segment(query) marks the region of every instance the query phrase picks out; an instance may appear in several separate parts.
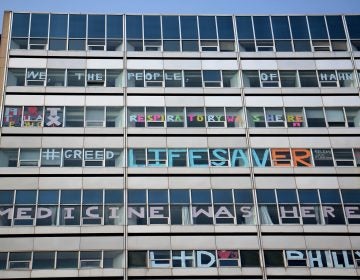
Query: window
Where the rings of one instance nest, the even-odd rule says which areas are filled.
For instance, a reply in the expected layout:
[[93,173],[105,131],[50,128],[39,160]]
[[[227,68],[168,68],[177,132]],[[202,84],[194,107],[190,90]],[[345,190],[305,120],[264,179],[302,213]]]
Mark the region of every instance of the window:
[[281,86],[284,87],[298,87],[300,86],[298,78],[297,71],[295,70],[279,70],[280,74]]
[[165,75],[164,73],[165,81],[165,87],[182,87],[182,71],[180,70],[165,70]]
[[140,190],[136,189],[138,190],[128,190],[128,215],[127,217],[129,226],[130,225],[146,225],[147,223],[147,212],[146,201],[147,195],[146,190]]
[[14,221],[14,225],[21,225],[23,226],[28,225],[32,226],[34,223],[35,212],[36,204],[36,191],[30,190],[17,190],[16,193],[15,203],[15,207],[14,211],[15,215],[13,221]]
[[322,209],[326,225],[327,224],[345,224],[344,214],[342,204],[341,206],[341,201],[339,191],[338,189],[334,189],[328,190],[320,189],[319,191],[322,205]]
[[337,167],[338,166],[354,166],[354,158],[353,154],[352,149],[333,149],[334,159]]
[[355,87],[356,81],[355,83],[354,75],[352,71],[342,71],[338,70],[337,72],[337,76],[340,88],[341,87]]
[[215,108],[206,108],[206,118],[208,127],[225,127],[225,117],[224,108],[219,108],[213,107]]
[[299,70],[299,74],[301,87],[318,87],[318,81],[316,73],[316,71],[303,70]]
[[161,70],[145,70],[145,86],[148,87],[162,87],[163,85],[163,71]]
[[7,266],[7,259],[8,253],[4,252],[0,252],[0,270],[6,270]]
[[201,190],[197,189],[199,190],[191,190],[192,206],[192,212],[193,224],[213,224],[213,217],[212,208],[211,195],[210,190]]
[[105,84],[105,70],[95,69],[97,70],[89,70],[91,69],[87,70],[87,86],[104,86]]
[[40,149],[35,149],[23,148],[21,149],[20,150],[20,154],[19,163],[20,167],[38,167],[39,165]]
[[325,16],[327,24],[329,35],[331,40],[332,50],[335,51],[347,51],[347,45],[345,32],[343,24],[342,17],[340,16]]
[[184,77],[185,87],[202,87],[202,82],[201,71],[199,70],[189,71],[191,70],[184,70]]
[[345,215],[349,224],[359,224],[360,222],[359,214],[360,206],[359,208],[360,202],[360,194],[359,190],[351,189],[343,189],[341,190],[345,211]]
[[54,269],[55,256],[55,252],[34,252],[33,255],[32,269]]
[[101,167],[104,166],[104,161],[105,157],[104,150],[102,149],[85,149],[84,152],[84,166],[87,167],[93,166],[97,166]]
[[283,127],[285,126],[284,121],[284,116],[283,109],[281,108],[267,108],[265,109],[266,113],[266,117],[267,125],[270,127]]
[[81,149],[64,149],[63,152],[63,166],[66,167],[82,167],[83,150]]
[[84,107],[66,107],[65,116],[65,127],[84,127]]
[[186,225],[191,224],[190,203],[189,190],[170,189],[171,215],[171,224],[174,225]]
[[184,107],[166,107],[166,126],[169,127],[185,127],[185,120],[184,111]]
[[227,127],[242,127],[244,126],[244,122],[243,117],[242,110],[241,108],[237,108],[233,107],[235,108],[225,108],[226,112],[226,121]]
[[[167,224],[169,223],[169,219],[168,190],[148,190],[148,203],[149,223],[152,224]],[[166,153],[165,156],[166,158]]]
[[244,70],[246,71],[242,71],[243,79],[243,83],[244,87],[260,87],[260,84],[259,75],[258,71],[254,70]]
[[26,81],[26,85],[31,86],[43,86],[45,85],[46,77],[46,69],[35,69],[29,68],[28,70],[27,68]]
[[86,127],[104,127],[105,125],[105,107],[86,107]]
[[38,14],[32,13],[31,16],[30,37],[29,48],[31,49],[35,49],[46,50],[47,48],[48,27],[49,21],[49,14]]
[[63,15],[59,14],[51,14],[50,17],[50,23],[49,46],[49,50],[66,50],[67,46],[66,45],[67,40],[66,39],[67,35],[68,23],[68,15],[64,14]]
[[65,86],[65,69],[48,69],[47,72],[47,86]]
[[[41,213],[43,210],[45,213],[45,215],[36,215],[36,226],[54,226],[58,224],[58,209],[59,195],[59,191],[57,190],[39,190],[38,193],[38,202],[37,213]],[[41,265],[41,259],[42,257],[40,255],[39,265]],[[52,260],[52,267],[54,264],[54,260]]]
[[85,70],[67,70],[67,86],[72,87],[70,86],[79,87],[84,87],[85,85]]
[[288,18],[285,16],[272,16],[271,19],[272,24],[272,28],[274,35],[276,50],[277,51],[292,51],[291,38],[290,30],[289,25]]
[[282,224],[299,224],[300,222],[300,216],[297,197],[296,190],[290,189],[276,189],[280,218]]
[[24,86],[25,84],[25,69],[20,69],[10,68],[8,69],[7,82],[7,86]]
[[302,219],[304,225],[311,224],[324,224],[321,208],[321,207],[317,190],[305,189],[299,189],[298,192],[299,200]]
[[45,109],[44,126],[47,127],[63,127],[64,123],[64,107],[46,107]]
[[205,127],[205,119],[204,108],[202,107],[190,107],[186,108],[187,123],[187,127]]
[[37,106],[26,106],[24,107],[23,120],[23,126],[26,127],[41,127],[43,122],[43,107]]
[[4,109],[4,113],[2,125],[4,127],[21,127],[22,121],[22,114],[23,108],[21,107],[13,107],[5,106]]
[[[61,190],[60,203],[59,224],[62,225],[75,225],[79,226],[80,224],[80,219],[81,211],[80,213],[81,203],[81,190]],[[77,261],[76,263],[76,268],[77,266]],[[71,262],[71,259],[68,261]],[[67,264],[62,264],[65,265]]]
[[122,149],[105,149],[105,166],[108,167],[122,167],[123,165],[123,158]]
[[292,36],[294,40],[294,50],[297,52],[311,51],[311,48],[309,39],[309,35],[306,17],[304,16],[290,16],[291,30]]
[[360,127],[360,109],[356,108],[345,108],[346,116],[348,124],[348,127]]
[[217,254],[218,264],[219,267],[227,267],[231,266],[235,267],[239,266],[239,252],[236,250],[217,250]]
[[323,109],[321,108],[305,108],[306,116],[308,127],[326,127],[325,119]]
[[[105,216],[104,220],[104,224],[107,225],[120,225],[124,224],[124,205],[123,190],[112,189],[108,189],[106,190],[105,191],[105,200],[104,216]],[[104,252],[104,268],[105,266],[105,254]]]
[[[93,224],[97,224],[101,225],[102,224],[103,214],[103,190],[83,190],[82,193],[82,224],[84,225]],[[87,214],[91,212],[91,215]],[[86,156],[86,151],[85,154]]]
[[143,268],[147,267],[147,252],[145,251],[129,251],[128,254],[128,264],[129,268]]
[[203,70],[203,79],[204,87],[221,87],[221,75],[220,70]]
[[223,70],[222,73],[223,87],[239,87],[239,79],[238,72],[236,71],[227,70]]
[[104,251],[103,254],[103,268],[122,268],[123,266],[123,253],[120,251]]
[[122,122],[123,117],[122,108],[120,107],[106,107],[106,127],[120,127],[123,125]]
[[147,126],[150,127],[164,127],[165,121],[165,117],[164,108],[160,107],[147,107],[146,110],[146,114]]
[[296,127],[305,127],[306,125],[304,118],[303,108],[285,108],[286,113],[286,117],[287,125],[289,128]]
[[257,250],[242,250],[240,251],[241,263],[241,267],[259,267],[260,265],[259,251]]
[[167,164],[167,158],[166,149],[156,149],[148,148],[147,151],[147,166],[166,166]]
[[145,16],[143,17],[144,23],[144,35],[145,43],[144,41],[145,47],[145,51],[160,51],[161,49],[161,29],[160,16]]
[[166,51],[180,51],[180,42],[179,21],[179,17],[177,16],[162,16],[162,36],[164,40],[163,41],[163,50]]
[[257,196],[258,204],[260,219],[261,224],[268,224],[272,225],[275,224],[279,224],[278,213],[276,204],[276,200],[274,190],[259,190],[259,188],[256,192]]
[[237,34],[239,39],[239,49],[240,51],[253,52],[255,51],[255,44],[253,30],[252,22],[252,18],[249,16],[237,16],[236,19],[237,30]]
[[234,190],[235,207],[236,215],[236,223],[240,225],[241,224],[255,224],[256,222],[255,207],[254,208],[253,196],[251,190],[246,189],[243,189],[239,190]]
[[307,255],[305,250],[293,250],[295,251],[286,250],[285,253],[286,254],[287,266],[292,267],[306,267],[307,265]]
[[218,49],[216,24],[214,16],[200,16],[198,17],[199,23],[200,39],[201,51],[217,51]]
[[18,165],[18,154],[19,150],[17,149],[0,149],[0,167],[17,167]]
[[217,16],[216,18],[217,22],[218,34],[220,49],[220,51],[235,51],[234,40],[234,29],[232,17],[226,16]]
[[195,16],[180,16],[181,29],[182,47],[182,51],[185,51],[196,52],[199,50],[198,37],[198,28],[197,17]]
[[319,78],[319,82],[321,87],[337,87],[337,76],[335,72],[336,71],[318,71]]
[[73,251],[58,251],[57,253],[56,264],[56,268],[59,269],[77,269],[78,267],[78,256],[79,252]]
[[129,167],[132,167],[145,166],[146,162],[146,156],[145,149],[130,149],[129,152]]
[[334,166],[334,164],[331,149],[312,149],[312,152],[315,166]]
[[265,121],[264,112],[263,108],[247,108],[248,122],[249,126],[252,127],[266,127]]
[[273,45],[272,34],[270,25],[270,21],[268,16],[254,16],[253,18],[255,35],[257,42],[256,40],[257,47],[257,51],[273,51]]
[[86,15],[82,15],[78,14],[74,15],[73,14],[69,16],[69,33],[68,50],[84,50],[86,49],[85,45],[86,29]]
[[219,190],[220,189],[214,189],[213,191],[212,189],[214,207],[215,219],[215,223],[218,224],[234,224],[235,213],[233,203],[233,197],[232,190],[223,189]]
[[328,126],[331,127],[345,127],[345,118],[343,110],[343,108],[325,108],[325,112]]
[[145,127],[145,111],[144,113],[145,108],[143,107],[129,107],[128,110],[128,126],[131,127]]
[[265,250],[264,252],[265,266],[268,267],[284,267],[284,265],[283,252],[280,250]]
[[61,149],[47,148],[43,148],[41,154],[41,167],[60,167],[61,165]]
[[127,73],[127,86],[130,87],[144,87],[144,75],[143,70],[128,70]]
[[100,268],[101,266],[101,251],[84,251],[80,252],[80,268]]
[[8,268],[11,269],[30,269],[31,257],[32,253],[30,252],[10,252],[9,255],[9,261]]
[[279,87],[279,79],[278,72],[276,71],[260,71],[260,76],[261,86],[264,87]]
[[88,26],[87,35],[88,39],[87,48],[89,50],[105,50],[105,16],[103,15],[88,15]]
[[107,51],[120,51],[124,48],[122,47],[123,31],[123,16],[121,15],[107,15],[107,25],[106,29],[107,33]]
[[122,85],[122,74],[121,70],[111,69],[107,69],[106,72],[106,87],[121,87]]
[[11,38],[12,36],[11,45],[11,49],[27,49],[28,47],[28,40],[27,38],[29,34],[29,26],[30,14],[26,13],[15,13],[13,14],[12,27],[12,31]]
[[127,43],[127,50],[130,51],[142,51],[143,49],[142,39],[143,37],[142,20],[142,16],[131,16],[127,15],[126,18],[126,38],[128,38]]

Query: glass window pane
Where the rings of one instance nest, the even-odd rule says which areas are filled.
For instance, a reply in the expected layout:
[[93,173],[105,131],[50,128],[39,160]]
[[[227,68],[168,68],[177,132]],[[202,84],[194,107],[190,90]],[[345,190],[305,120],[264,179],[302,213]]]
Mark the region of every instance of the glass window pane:
[[204,108],[202,107],[187,107],[186,109],[187,123],[187,127],[205,127],[205,119]]
[[55,252],[34,252],[33,257],[32,269],[54,269],[55,263],[54,265],[55,257]]
[[36,149],[22,148],[24,149],[20,149],[20,166],[30,166],[37,167],[39,164],[40,149]]
[[325,119],[324,115],[323,110],[322,108],[307,108],[305,109],[308,127],[326,127]]
[[354,15],[350,16],[347,16],[345,17],[346,19],[349,35],[351,39],[359,39],[360,37],[360,16],[358,15]]
[[148,190],[148,203],[168,203],[168,191],[166,190]]
[[5,106],[4,108],[4,112],[2,124],[3,127],[20,127],[22,124],[22,107],[13,107]]
[[13,17],[12,30],[12,37],[28,37],[29,31],[29,24],[30,14],[26,13],[14,13]]
[[279,71],[280,73],[281,87],[298,87],[300,86],[299,81],[297,75],[297,71],[295,70],[281,70]]
[[299,198],[300,203],[319,203],[319,199],[317,190],[305,189],[300,189],[298,190]]
[[80,70],[80,69],[78,70],[68,70],[67,73],[67,86],[85,87],[85,70]]
[[272,39],[272,35],[270,25],[270,21],[268,16],[254,16],[253,19],[254,23],[254,27],[256,39]]
[[221,85],[221,75],[219,70],[203,70],[203,78],[204,86],[207,87],[220,87]]
[[341,192],[344,204],[345,203],[360,203],[360,191],[356,189],[342,189]]
[[47,81],[46,85],[49,86],[65,86],[65,69],[48,69],[47,72]]
[[160,39],[161,37],[161,33],[160,16],[144,16],[144,38],[147,39]]
[[322,16],[308,16],[309,25],[310,29],[311,38],[314,39],[328,39],[327,31],[324,17]]
[[70,268],[78,268],[78,252],[62,251],[58,251],[57,254],[56,268],[59,269],[65,268],[63,269]]
[[182,39],[198,39],[198,30],[197,17],[195,16],[180,16],[181,28],[181,35]]
[[50,23],[50,38],[65,38],[68,36],[67,35],[68,15],[62,14],[51,14]]
[[65,127],[84,127],[84,107],[66,107],[65,118]]
[[36,198],[37,192],[33,190],[18,190],[17,189],[16,194],[15,204],[26,204],[35,205],[36,203]]
[[266,108],[266,120],[269,127],[283,127],[285,126],[284,122],[285,120],[283,110],[282,108]]
[[290,20],[291,26],[292,35],[293,39],[308,39],[309,37],[306,18],[305,16],[290,16]]
[[41,166],[44,167],[60,167],[61,165],[61,149],[48,148],[44,148],[42,149],[41,158]]
[[345,118],[344,113],[342,108],[325,108],[325,112],[328,125],[331,127],[337,126],[344,127],[345,125]]
[[140,267],[143,268],[147,267],[147,252],[145,251],[129,251],[128,254],[128,264],[129,268],[136,268]]
[[163,39],[178,39],[180,38],[179,27],[179,17],[177,16],[162,16],[162,25]]
[[285,16],[272,16],[271,18],[274,36],[275,39],[291,39],[290,31],[289,26],[288,18]]
[[146,190],[128,190],[128,203],[138,204],[142,204],[146,203]]
[[232,17],[228,16],[217,16],[217,21],[218,35],[219,39],[234,39],[234,29],[233,24]]
[[85,204],[102,204],[103,202],[103,191],[101,190],[83,190],[83,199],[82,203]]
[[296,190],[288,189],[277,189],[276,191],[277,195],[278,203],[296,203],[298,202],[296,194]]
[[59,196],[59,191],[57,190],[39,190],[38,195],[38,204],[58,204]]
[[332,154],[331,149],[312,149],[312,152],[315,166],[334,166],[333,158]]
[[117,38],[122,39],[123,37],[123,19],[122,15],[108,15],[107,18],[107,38]]
[[213,202],[216,203],[233,203],[233,201],[232,190],[212,190],[213,196]]
[[61,196],[60,203],[63,204],[80,204],[81,200],[81,190],[61,190]]
[[7,257],[8,253],[6,252],[0,252],[0,270],[6,270],[7,264]]
[[199,22],[200,38],[203,39],[217,39],[216,28],[215,17],[213,16],[199,16]]
[[197,203],[201,204],[204,203],[206,204],[211,203],[211,195],[210,190],[191,190],[191,194],[192,204]]
[[106,190],[105,191],[105,204],[122,204],[124,203],[123,194],[123,190],[108,189]]
[[5,190],[7,191],[0,191],[0,204],[4,205],[9,204],[13,204],[14,195],[14,191],[10,190]]
[[260,189],[256,190],[257,199],[258,203],[276,203],[275,192],[275,190],[271,189],[263,189],[259,190]]
[[316,73],[316,71],[300,70],[299,73],[301,87],[318,87],[318,79]]
[[266,126],[264,114],[263,108],[247,108],[248,120],[249,126],[252,127],[264,127]]
[[47,127],[62,127],[63,125],[64,107],[46,107],[45,109],[44,126]]
[[105,38],[105,16],[103,15],[88,15],[88,38]]
[[346,112],[346,115],[349,128],[350,127],[360,127],[360,109],[358,108],[345,108]]
[[166,122],[167,120],[166,126],[169,127],[184,127],[185,125],[184,108],[182,107],[167,107],[166,110]]
[[76,15],[72,14],[69,18],[69,38],[85,38],[86,36],[86,15]]
[[320,195],[322,204],[323,203],[341,203],[339,191],[340,190],[336,189],[326,190],[320,189]]
[[185,69],[184,74],[185,87],[202,87],[202,82],[201,71],[199,70],[192,71],[186,70]]
[[254,39],[253,29],[252,25],[252,21],[250,16],[238,16],[236,17],[237,29],[237,34],[239,39]]
[[123,266],[123,255],[122,251],[104,251],[103,262],[103,268],[122,268]]
[[242,250],[240,251],[241,261],[241,266],[244,267],[259,267],[260,265],[259,251],[257,250]]
[[49,18],[49,14],[32,14],[31,17],[31,23],[30,36],[33,37],[48,37],[48,30]]
[[126,35],[128,39],[142,39],[142,17],[140,16],[126,16]]
[[341,16],[326,16],[327,25],[330,37],[330,39],[346,39],[342,18]]
[[122,85],[122,73],[120,69],[119,70],[115,69],[107,69],[106,72],[106,87],[121,87]]
[[0,149],[0,167],[17,167],[18,163],[18,154],[19,150],[17,149]]
[[234,190],[234,193],[235,203],[253,203],[253,199],[252,192],[253,191],[246,189],[242,190]]
[[189,191],[187,190],[177,190],[172,189],[171,191],[170,189],[170,202],[176,204],[176,203],[183,204],[187,204],[190,202],[189,195]]
[[266,251],[266,250],[264,251],[265,265],[267,267],[284,267],[284,265],[283,252],[280,250],[271,250]]

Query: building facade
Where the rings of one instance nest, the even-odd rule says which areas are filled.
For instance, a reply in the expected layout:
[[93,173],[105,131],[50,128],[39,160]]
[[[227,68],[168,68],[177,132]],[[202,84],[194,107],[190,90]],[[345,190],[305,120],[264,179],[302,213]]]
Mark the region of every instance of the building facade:
[[360,15],[276,15],[272,16],[200,15],[126,15],[22,13],[5,12],[0,53],[1,118],[0,159],[0,278],[58,278],[83,277],[135,279],[360,279],[360,100]]

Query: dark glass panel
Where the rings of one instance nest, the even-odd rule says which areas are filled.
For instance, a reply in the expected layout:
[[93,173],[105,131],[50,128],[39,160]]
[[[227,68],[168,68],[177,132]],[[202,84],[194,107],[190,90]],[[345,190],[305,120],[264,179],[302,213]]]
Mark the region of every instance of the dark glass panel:
[[319,199],[317,190],[305,189],[300,189],[302,190],[298,190],[299,198],[300,203],[319,203]]
[[180,17],[181,27],[181,35],[182,39],[198,39],[198,32],[197,17],[195,16],[182,16]]
[[211,197],[210,190],[191,190],[191,193],[192,203],[211,203]]
[[306,18],[305,16],[291,16],[290,18],[291,28],[293,39],[308,39],[309,37]]
[[30,36],[33,37],[48,37],[48,28],[49,18],[49,14],[32,14],[31,17],[31,23]]
[[12,33],[12,37],[27,37],[29,33],[29,24],[30,14],[21,14],[15,13],[13,16]]
[[349,35],[351,39],[359,39],[360,37],[360,17],[359,15],[355,16],[355,15],[353,16],[347,16],[345,17],[346,19]]
[[253,203],[253,199],[251,190],[250,189],[246,190],[246,189],[244,190],[234,190],[234,193],[235,203]]
[[233,201],[232,190],[220,189],[222,190],[217,189],[212,191],[213,193],[213,202],[216,203],[233,203]]
[[7,191],[0,191],[0,204],[12,204],[13,202],[14,191],[10,190],[5,190]]
[[59,191],[57,190],[39,190],[38,197],[38,204],[56,204],[58,203]]
[[217,39],[216,30],[215,17],[213,16],[199,16],[199,22],[200,38],[203,39]]
[[261,190],[256,190],[257,198],[258,203],[276,203],[275,194],[274,190],[272,189],[263,189]]
[[67,29],[68,19],[68,15],[52,14],[50,20],[50,38],[66,38],[67,36]]
[[255,16],[254,18],[253,16],[255,35],[257,40],[258,39],[272,39],[272,35],[270,25],[270,21],[268,16]]
[[122,38],[123,36],[123,17],[120,15],[108,15],[107,18],[107,38]]
[[234,39],[234,29],[233,24],[232,17],[228,16],[219,16],[217,17],[217,21],[218,35],[219,39]]
[[182,203],[186,204],[189,203],[189,191],[187,190],[170,190],[170,199],[171,203]]
[[79,190],[62,190],[61,193],[61,198],[60,200],[61,204],[80,204],[81,198],[81,191]]
[[329,33],[330,39],[346,39],[343,23],[341,16],[326,16],[326,19]]
[[146,190],[128,190],[128,203],[146,203]]
[[160,39],[161,37],[161,33],[160,16],[144,16],[144,38],[147,39]]
[[69,22],[69,38],[85,38],[86,36],[86,15],[70,15]]
[[36,202],[36,196],[37,192],[36,191],[28,190],[18,190],[16,193],[15,205],[16,204],[35,204]]
[[278,203],[297,203],[297,201],[296,190],[286,189],[278,189],[277,192]]
[[347,189],[345,190],[341,190],[343,201],[345,203],[360,203],[360,190],[354,189]]
[[105,204],[117,203],[122,204],[123,204],[123,191],[121,190],[105,190]]
[[180,38],[179,25],[179,20],[178,16],[162,16],[162,25],[163,39],[178,39]]
[[148,190],[148,203],[168,203],[168,191],[166,190]]
[[289,27],[288,18],[285,16],[273,16],[272,18],[271,16],[273,31],[275,40],[276,39],[291,39],[290,31]]
[[338,189],[325,190],[321,189],[320,192],[321,202],[324,203],[341,203],[339,191]]
[[127,39],[142,39],[142,17],[140,16],[126,16],[126,33]]
[[237,30],[238,38],[241,39],[254,39],[251,17],[249,16],[240,16],[236,17]]
[[101,190],[83,190],[83,204],[102,204],[103,202],[103,191]]
[[88,38],[105,38],[105,16],[103,15],[89,15],[88,18]]
[[310,32],[312,39],[328,39],[328,38],[325,21],[323,16],[309,16],[308,18],[310,30]]

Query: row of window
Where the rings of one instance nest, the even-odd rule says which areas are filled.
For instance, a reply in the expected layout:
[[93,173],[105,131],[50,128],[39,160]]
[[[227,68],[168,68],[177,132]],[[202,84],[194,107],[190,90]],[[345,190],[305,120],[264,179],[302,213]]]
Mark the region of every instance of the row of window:
[[123,252],[115,250],[100,250],[96,251],[35,251],[31,252],[27,251],[21,252],[0,252],[0,270],[26,270],[31,269],[35,270],[42,269],[88,269],[101,268],[105,269],[118,268],[123,268]]
[[[123,127],[123,107],[101,106],[58,106],[54,107],[48,106],[5,106],[2,124],[3,127]],[[245,120],[242,108],[236,107],[142,107],[128,107],[128,127],[222,127],[245,127]],[[360,127],[360,109],[356,107],[304,107],[246,107],[248,127],[287,127],[291,128],[306,127]]]
[[[242,51],[277,51],[281,52],[316,51],[348,51],[347,37],[349,37],[354,52],[360,48],[360,31],[358,27],[360,23],[360,16],[353,15],[343,16],[256,16],[187,16],[125,15],[125,40],[123,34],[123,15],[99,15],[61,14],[15,13],[13,16],[11,49],[77,50],[96,50],[119,51],[124,50],[123,41],[127,42],[126,47],[128,51],[213,51],[229,52],[237,50]],[[347,28],[348,36],[345,31],[344,24]]]
[[[327,166],[346,167],[360,167],[360,149],[342,148],[314,148],[310,149],[306,148],[253,148],[251,149],[241,148],[137,148],[128,150],[128,167],[231,167],[249,167],[251,158],[253,167],[323,167]],[[123,149],[104,149],[98,148],[94,149],[72,148],[6,148],[0,150],[0,167],[119,167],[123,167]]]
[[44,149],[36,148],[15,148],[11,149],[0,149],[0,167],[61,167],[123,167],[123,154],[122,149],[107,149],[101,148],[91,149],[75,148],[71,149],[51,148],[42,148]]
[[[219,267],[258,267],[262,266],[260,260],[261,251],[257,250],[155,250],[147,251],[128,251],[128,264],[129,268],[187,268],[196,267],[200,268]],[[360,265],[360,250],[268,250],[264,250],[264,267],[298,267],[321,268],[358,268]]]
[[[353,189],[321,189],[257,189],[255,193],[257,200],[257,207],[255,207],[252,189],[246,189],[162,189],[150,190],[140,189],[138,190],[128,190],[127,223],[131,225],[169,224],[174,225],[212,225],[225,224],[248,225],[262,224],[267,225],[292,224],[315,225],[323,225],[334,224],[339,225],[360,223],[360,191]],[[99,225],[125,225],[123,190],[103,190],[99,189],[83,190],[0,190],[0,226],[20,226]],[[258,212],[260,220],[256,218]]]
[[252,148],[251,150],[240,148],[216,148],[212,149],[204,148],[200,149],[186,148],[170,149],[172,148],[137,148],[128,150],[128,167],[249,167],[251,158],[253,167],[303,167],[346,166],[351,167],[356,166],[360,166],[360,149],[344,149],[316,148],[311,149],[303,148]]
[[[52,86],[62,87],[66,86],[73,87],[95,86],[99,87],[120,87],[124,85],[121,69],[71,69],[9,68],[8,73],[7,86]],[[242,70],[243,87],[260,87],[264,88],[283,87],[356,87],[356,79],[352,70],[262,70]],[[240,87],[239,71],[229,70],[127,70],[127,87],[216,87]]]

